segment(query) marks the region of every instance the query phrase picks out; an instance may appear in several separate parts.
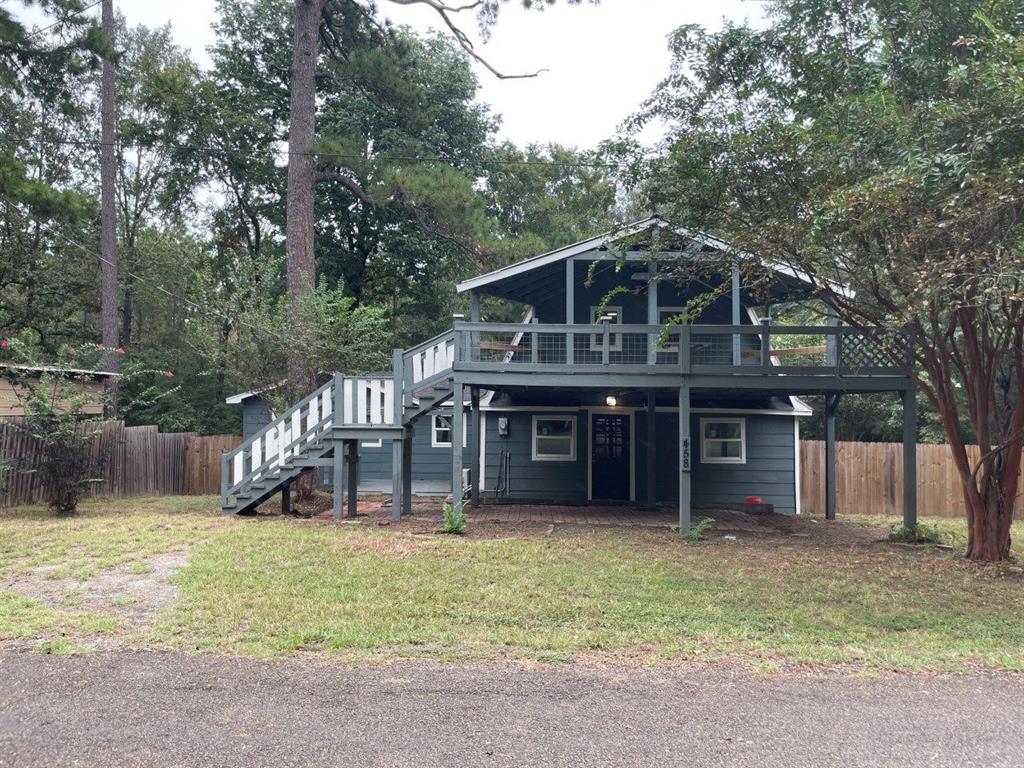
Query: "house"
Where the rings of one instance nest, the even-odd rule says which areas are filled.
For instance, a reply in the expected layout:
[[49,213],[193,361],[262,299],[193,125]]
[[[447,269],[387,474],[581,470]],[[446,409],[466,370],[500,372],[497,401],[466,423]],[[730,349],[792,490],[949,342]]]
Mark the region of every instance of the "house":
[[9,376],[0,375],[0,418],[10,418],[23,416],[22,389],[11,379],[37,379],[44,375],[56,375],[67,379],[67,386],[86,396],[86,401],[81,410],[83,416],[95,416],[102,415],[104,408],[104,380],[119,374],[99,371],[6,363],[1,365],[15,375]]
[[[455,317],[451,329],[411,349],[394,351],[392,372],[359,377],[339,375],[225,456],[222,503],[226,512],[240,512],[286,488],[293,477],[311,467],[332,466],[337,514],[345,487],[353,510],[360,477],[390,482],[395,518],[407,510],[414,482],[430,478],[474,504],[493,498],[570,503],[607,502],[678,507],[681,527],[687,529],[693,507],[744,505],[752,496],[779,513],[799,513],[799,417],[810,413],[800,395],[825,394],[827,434],[827,496],[834,514],[835,410],[842,393],[893,391],[904,397],[905,460],[912,469],[916,432],[913,382],[879,352],[877,336],[837,325],[801,327],[773,324],[766,303],[808,299],[810,283],[795,271],[771,264],[772,284],[755,295],[742,286],[738,269],[686,289],[659,278],[658,258],[711,259],[729,251],[719,240],[670,229],[655,217],[464,281],[457,290],[470,296],[471,320]],[[482,322],[479,302],[487,295],[524,305],[528,313],[521,323]],[[692,324],[678,324],[685,307],[711,288],[720,288]],[[917,519],[913,469],[904,492],[906,520]],[[452,438],[461,435],[462,450],[452,450]],[[659,248],[664,241],[673,241],[676,252]]]

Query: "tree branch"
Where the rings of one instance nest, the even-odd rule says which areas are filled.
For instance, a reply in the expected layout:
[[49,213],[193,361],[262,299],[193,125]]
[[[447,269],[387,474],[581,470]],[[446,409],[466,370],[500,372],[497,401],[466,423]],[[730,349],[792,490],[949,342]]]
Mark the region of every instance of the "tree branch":
[[376,203],[362,187],[353,179],[337,171],[331,170],[320,170],[315,175],[315,182],[319,183],[324,182],[335,182],[340,184],[350,191],[358,199],[367,206],[375,207]]

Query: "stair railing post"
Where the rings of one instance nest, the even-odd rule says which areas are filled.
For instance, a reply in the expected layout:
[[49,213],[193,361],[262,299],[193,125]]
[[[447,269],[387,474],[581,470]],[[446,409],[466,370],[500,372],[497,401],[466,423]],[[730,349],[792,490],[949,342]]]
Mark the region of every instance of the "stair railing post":
[[766,375],[771,372],[770,341],[770,317],[766,317],[761,319],[762,330],[761,335],[761,351],[760,358],[762,373]]
[[468,344],[468,339],[463,329],[458,326],[465,320],[464,315],[460,314],[453,314],[453,330],[454,334],[453,357],[452,364],[454,365],[461,360],[470,360],[471,356],[465,353],[464,346]]
[[679,349],[680,372],[684,375],[691,374],[692,358],[691,325],[685,324],[679,327],[680,334]]
[[607,366],[610,362],[610,325],[611,319],[609,315],[605,315],[601,318],[602,328],[602,364]]
[[403,423],[404,409],[404,383],[405,379],[404,372],[404,351],[397,348],[393,350],[393,424],[398,427]]
[[333,411],[332,425],[335,427],[341,427],[345,422],[343,394],[343,388],[344,376],[341,372],[336,372],[333,377],[333,391],[332,393],[333,403],[332,407]]

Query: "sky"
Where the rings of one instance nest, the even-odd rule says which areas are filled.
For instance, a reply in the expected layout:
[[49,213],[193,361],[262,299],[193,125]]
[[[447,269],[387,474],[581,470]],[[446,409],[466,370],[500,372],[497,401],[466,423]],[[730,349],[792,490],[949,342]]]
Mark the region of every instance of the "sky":
[[[737,21],[746,19],[756,24],[762,17],[760,1],[754,0],[604,0],[598,5],[569,6],[560,3],[541,12],[524,10],[515,3],[504,8],[488,42],[480,41],[472,13],[459,14],[461,25],[477,42],[477,50],[501,72],[518,73],[547,69],[536,78],[501,81],[477,65],[481,99],[504,119],[499,135],[520,144],[553,142],[587,149],[614,135],[618,126],[648,97],[669,70],[668,34],[682,24],[693,23],[716,29],[724,17]],[[115,6],[133,24],[160,25],[170,22],[178,45],[190,49],[201,65],[208,62],[205,49],[213,40],[212,24],[216,19],[215,0],[174,0],[168,3],[151,0],[115,0]],[[396,5],[385,0],[377,0],[381,14],[421,32],[439,26],[439,17],[429,7]]]

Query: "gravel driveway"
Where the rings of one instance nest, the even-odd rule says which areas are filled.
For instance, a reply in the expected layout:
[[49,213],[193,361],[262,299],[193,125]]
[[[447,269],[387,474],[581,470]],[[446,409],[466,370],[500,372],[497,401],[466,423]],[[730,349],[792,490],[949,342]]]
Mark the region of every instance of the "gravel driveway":
[[30,653],[0,653],[0,766],[302,766],[545,766],[775,766],[798,767],[854,766],[1021,766],[1024,753],[1024,677],[998,676],[850,678],[832,674],[763,676],[715,668],[607,668],[411,663],[349,669],[316,658],[269,662],[218,657],[121,651],[66,658]]

